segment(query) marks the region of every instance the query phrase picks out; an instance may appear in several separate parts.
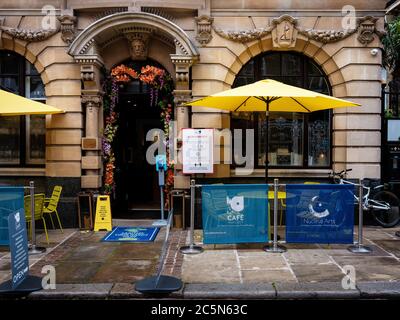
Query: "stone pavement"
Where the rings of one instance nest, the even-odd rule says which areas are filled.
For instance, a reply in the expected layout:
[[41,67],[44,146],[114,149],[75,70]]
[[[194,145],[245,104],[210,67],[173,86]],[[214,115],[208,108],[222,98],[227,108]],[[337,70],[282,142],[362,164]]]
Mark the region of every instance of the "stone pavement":
[[[245,299],[348,298],[400,298],[400,238],[394,235],[400,228],[385,229],[378,227],[365,227],[365,243],[373,247],[373,254],[354,254],[349,252],[346,245],[312,245],[286,244],[288,251],[282,254],[267,253],[262,250],[262,244],[234,245],[204,245],[205,251],[197,255],[182,255],[178,249],[188,241],[188,231],[172,230],[162,274],[178,277],[185,283],[181,291],[172,294],[167,298],[211,298],[224,299],[228,298]],[[125,299],[148,298],[134,289],[134,282],[155,274],[159,263],[160,255],[165,233],[164,227],[152,243],[106,243],[99,241],[106,233],[82,232],[67,229],[63,235],[57,230],[51,231],[50,238],[53,242],[45,255],[31,256],[31,274],[40,275],[43,265],[53,265],[56,269],[57,290],[44,290],[30,294],[30,299],[59,298],[94,298]],[[352,290],[342,289],[342,280],[345,274],[344,266],[353,266],[356,273],[356,288]],[[9,278],[9,253],[0,251],[0,282]],[[114,221],[114,225],[149,225],[153,221]],[[201,244],[202,240],[201,231],[196,230],[196,243]],[[284,237],[284,229],[280,229],[279,233]],[[37,237],[42,242],[43,236]]]

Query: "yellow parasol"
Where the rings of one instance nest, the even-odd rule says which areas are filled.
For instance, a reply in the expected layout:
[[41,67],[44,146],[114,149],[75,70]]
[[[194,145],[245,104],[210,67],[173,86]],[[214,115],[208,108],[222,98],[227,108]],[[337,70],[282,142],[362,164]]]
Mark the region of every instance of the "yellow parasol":
[[66,111],[32,100],[28,99],[18,95],[2,90],[0,90],[0,116],[15,116],[20,115],[43,114],[54,114],[63,113]]
[[[266,124],[268,127],[269,112],[301,112],[306,113],[315,111],[345,107],[361,106],[359,104],[308,90],[289,85],[270,79],[266,79],[257,82],[221,92],[201,99],[186,103],[187,106],[197,106],[213,108],[236,112],[242,111],[247,112],[253,111],[266,112]],[[268,158],[266,155],[266,162],[265,175],[266,181],[268,184]],[[266,128],[266,151],[268,154],[268,128]]]

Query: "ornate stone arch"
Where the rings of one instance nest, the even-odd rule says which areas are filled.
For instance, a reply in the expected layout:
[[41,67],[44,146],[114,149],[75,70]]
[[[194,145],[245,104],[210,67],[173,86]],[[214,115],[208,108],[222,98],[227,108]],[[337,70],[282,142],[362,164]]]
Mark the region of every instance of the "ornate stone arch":
[[[296,45],[289,50],[301,53],[313,59],[321,68],[326,73],[335,96],[335,88],[340,86],[341,91],[340,96],[346,96],[347,93],[344,79],[340,69],[336,63],[333,56],[332,58],[324,49],[324,46],[299,35],[296,41]],[[259,41],[255,41],[249,44],[241,54],[239,54],[229,68],[230,72],[227,73],[225,80],[227,84],[232,85],[235,78],[241,68],[245,64],[257,55],[264,52],[273,51],[288,51],[274,48],[272,41],[272,36],[269,35],[263,38]]]

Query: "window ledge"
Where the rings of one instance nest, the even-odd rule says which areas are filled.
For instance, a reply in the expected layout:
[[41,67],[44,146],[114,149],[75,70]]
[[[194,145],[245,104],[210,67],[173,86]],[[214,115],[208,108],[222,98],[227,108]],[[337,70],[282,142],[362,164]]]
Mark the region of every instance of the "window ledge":
[[[311,177],[316,178],[328,178],[329,174],[332,170],[330,169],[299,169],[269,169],[267,174],[271,177],[278,178],[307,178]],[[236,174],[234,168],[231,172],[231,177],[265,177],[265,169],[254,169],[253,173],[249,175],[244,175]]]
[[45,168],[21,168],[19,167],[7,168],[3,167],[5,168],[0,168],[0,176],[45,176]]

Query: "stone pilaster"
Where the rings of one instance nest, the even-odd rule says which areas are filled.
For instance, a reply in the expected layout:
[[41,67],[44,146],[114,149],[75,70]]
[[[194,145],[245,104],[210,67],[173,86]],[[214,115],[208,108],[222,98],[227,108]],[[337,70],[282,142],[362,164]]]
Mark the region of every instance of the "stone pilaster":
[[101,159],[101,141],[99,135],[99,114],[102,109],[103,96],[102,92],[93,90],[82,90],[82,104],[86,113],[86,120],[85,135],[82,139],[82,150],[84,154],[82,157],[82,169],[83,171],[81,183],[82,188],[87,189],[97,189],[101,187],[101,168],[102,164]]

